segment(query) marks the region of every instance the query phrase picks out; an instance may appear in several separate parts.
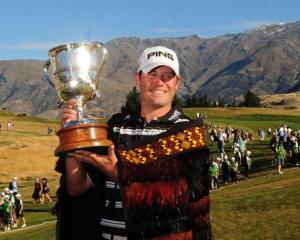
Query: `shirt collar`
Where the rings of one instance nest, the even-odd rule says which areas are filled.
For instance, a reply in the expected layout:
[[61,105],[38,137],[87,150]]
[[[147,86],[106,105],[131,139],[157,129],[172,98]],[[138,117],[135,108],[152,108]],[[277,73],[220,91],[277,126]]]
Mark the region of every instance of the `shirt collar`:
[[158,118],[152,120],[165,123],[172,123],[179,119],[183,114],[182,109],[180,107],[176,106],[172,108],[169,112],[162,116]]
[[[173,123],[180,118],[183,114],[183,113],[182,109],[178,106],[174,106],[169,112],[164,115],[160,117],[154,117],[154,119],[150,122],[156,122],[169,123]],[[130,122],[133,121],[133,122],[138,121],[142,123],[143,122],[145,122],[145,119],[140,116],[140,112],[137,113],[129,114],[124,119]]]

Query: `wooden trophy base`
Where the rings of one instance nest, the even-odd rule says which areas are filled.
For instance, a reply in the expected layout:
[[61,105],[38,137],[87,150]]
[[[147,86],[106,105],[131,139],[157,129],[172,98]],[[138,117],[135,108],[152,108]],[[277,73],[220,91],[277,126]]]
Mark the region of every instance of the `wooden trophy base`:
[[112,145],[111,141],[107,139],[107,133],[108,125],[104,124],[94,123],[82,123],[70,126],[62,128],[56,134],[59,138],[59,145],[55,151],[55,156],[62,157],[66,156],[70,152],[77,150],[85,150],[94,152],[105,155],[108,153],[108,147]]

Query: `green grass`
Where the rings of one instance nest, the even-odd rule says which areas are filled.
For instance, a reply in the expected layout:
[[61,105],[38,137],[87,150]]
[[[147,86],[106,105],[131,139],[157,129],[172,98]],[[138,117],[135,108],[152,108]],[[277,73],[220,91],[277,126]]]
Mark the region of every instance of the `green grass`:
[[56,225],[55,220],[51,222],[45,223],[41,225],[33,227],[34,228],[25,228],[20,231],[14,231],[6,233],[0,233],[0,239],[3,240],[55,240],[55,229]]
[[[246,181],[240,179],[239,185],[231,185],[211,192],[211,220],[214,238],[227,240],[236,239],[246,240],[255,239],[300,239],[300,168],[294,168],[284,169],[284,175],[276,175],[275,162],[272,168],[272,154],[270,149],[268,136],[264,141],[258,141],[257,130],[260,126],[266,130],[269,126],[273,129],[278,127],[282,124],[286,124],[295,129],[300,129],[300,114],[293,111],[281,111],[277,110],[264,112],[264,109],[218,109],[201,108],[197,109],[184,109],[185,113],[192,118],[196,117],[196,112],[206,112],[208,116],[207,123],[212,121],[213,125],[226,127],[227,123],[231,126],[253,131],[255,135],[255,140],[247,143],[247,147],[252,153],[253,167],[250,173],[250,178]],[[31,203],[34,176],[29,176],[18,182],[25,208],[25,215],[28,227],[47,222],[46,224],[37,226],[19,231],[4,233],[0,232],[0,239],[33,240],[55,240],[55,217],[49,213],[54,204],[47,203],[43,205]],[[5,111],[0,111],[0,119],[2,123],[2,129],[6,129],[3,123],[9,118],[23,127],[29,126],[28,128],[18,129],[14,132],[1,131],[0,135],[2,138],[0,142],[0,148],[9,145],[11,140],[5,141],[5,135],[25,137],[37,136],[42,138],[46,135],[47,123],[57,124],[57,121],[51,121],[30,117],[17,116]],[[51,189],[51,196],[55,201],[55,194],[59,179],[48,179]],[[216,146],[209,146],[212,158],[217,156]],[[232,152],[231,143],[226,145],[225,150],[231,158]],[[268,166],[269,170],[259,171],[253,171],[262,165]],[[0,190],[8,185],[0,179]],[[101,118],[101,123],[107,120]],[[6,172],[0,170],[2,175]]]
[[287,169],[283,175],[276,175],[274,170],[271,174],[240,182],[236,187],[232,185],[222,189],[215,191],[211,193],[212,200],[211,215],[214,237],[216,239],[241,239],[245,240],[260,239],[300,239],[300,190],[299,186],[300,180],[300,168],[296,169]]
[[[300,190],[299,186],[300,182],[300,168],[284,169],[284,175],[278,175],[275,170],[267,171],[254,174],[246,181],[240,180],[238,185],[231,184],[218,190],[211,192],[211,220],[214,239],[234,240],[239,239],[243,240],[262,239],[278,240],[281,239],[300,239]],[[40,239],[47,240],[54,239],[55,233],[55,223],[51,222],[43,225],[16,232],[0,234],[0,239],[9,239],[36,240]],[[37,212],[35,216],[30,216],[30,212],[25,212],[28,219],[32,218],[31,223],[41,222],[53,220],[53,216],[46,212]],[[42,206],[42,209],[47,210],[50,206]],[[41,208],[38,204],[36,210]],[[34,204],[30,206],[34,209]]]

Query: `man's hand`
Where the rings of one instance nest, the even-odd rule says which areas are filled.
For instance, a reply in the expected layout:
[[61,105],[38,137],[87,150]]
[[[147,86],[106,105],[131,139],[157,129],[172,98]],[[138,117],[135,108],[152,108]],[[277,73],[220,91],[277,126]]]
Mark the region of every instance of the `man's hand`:
[[114,145],[113,145],[109,147],[108,151],[108,155],[101,155],[88,151],[82,150],[78,150],[72,153],[68,153],[69,156],[75,160],[75,159],[81,162],[84,162],[93,165],[98,168],[113,181],[117,181],[118,179],[117,158],[114,151]]
[[66,123],[70,121],[77,120],[77,114],[75,109],[76,105],[76,100],[72,99],[71,99],[63,105],[63,108],[61,116],[61,124],[62,126]]

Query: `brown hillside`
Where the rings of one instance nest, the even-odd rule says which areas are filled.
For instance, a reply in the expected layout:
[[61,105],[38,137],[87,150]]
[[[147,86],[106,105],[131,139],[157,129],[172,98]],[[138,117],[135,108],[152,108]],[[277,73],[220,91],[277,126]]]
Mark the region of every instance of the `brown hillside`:
[[297,92],[284,94],[277,94],[260,96],[261,102],[261,104],[265,107],[275,108],[282,109],[299,109],[300,107],[300,91]]

